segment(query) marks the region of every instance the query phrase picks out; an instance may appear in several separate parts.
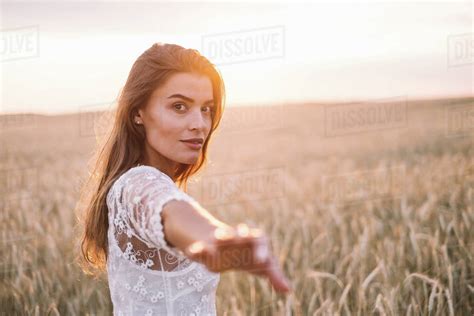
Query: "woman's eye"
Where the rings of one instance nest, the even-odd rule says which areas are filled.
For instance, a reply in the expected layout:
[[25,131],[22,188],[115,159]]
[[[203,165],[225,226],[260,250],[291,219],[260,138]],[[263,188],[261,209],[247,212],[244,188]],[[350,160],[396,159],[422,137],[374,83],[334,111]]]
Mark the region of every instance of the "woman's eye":
[[178,110],[180,110],[176,107],[179,106],[181,106],[179,105],[184,106],[184,104],[180,103],[176,103],[175,105],[174,103],[174,108]]
[[206,106],[205,108],[209,109],[205,112],[212,112],[213,110],[213,106]]
[[[182,103],[177,103],[173,104],[174,109],[180,111],[184,111],[186,107],[186,105]],[[202,109],[208,109],[203,111],[209,113],[213,112],[214,107],[212,106],[207,106]]]

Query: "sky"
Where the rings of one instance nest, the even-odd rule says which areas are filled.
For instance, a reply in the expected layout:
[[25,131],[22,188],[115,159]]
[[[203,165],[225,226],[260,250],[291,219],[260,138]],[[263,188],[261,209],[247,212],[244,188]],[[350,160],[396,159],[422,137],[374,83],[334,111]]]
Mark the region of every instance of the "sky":
[[409,99],[462,95],[473,95],[474,47],[472,2],[392,1],[288,3],[251,2],[227,3],[194,2],[182,3],[160,2],[114,2],[110,1],[94,2],[31,2],[2,2],[0,22],[1,92],[0,113],[24,113],[57,114],[79,112],[88,109],[109,109],[114,103],[135,59],[155,42],[173,43],[198,50],[215,64],[224,78],[228,106],[287,104],[291,102],[321,102],[380,99],[403,96]]

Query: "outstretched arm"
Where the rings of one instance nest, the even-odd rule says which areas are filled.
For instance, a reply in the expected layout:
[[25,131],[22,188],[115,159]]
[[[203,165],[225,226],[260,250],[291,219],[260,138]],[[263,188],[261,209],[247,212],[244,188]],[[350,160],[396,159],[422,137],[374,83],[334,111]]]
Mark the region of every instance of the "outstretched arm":
[[277,291],[286,292],[291,290],[289,282],[284,275],[276,260],[270,253],[267,238],[260,229],[249,228],[244,224],[240,224],[235,228],[218,220],[197,203],[190,204],[184,201],[172,200],[164,205],[162,213],[163,229],[166,242],[182,251],[191,259],[205,264],[210,271],[221,272],[231,269],[243,270],[261,276],[267,277]]

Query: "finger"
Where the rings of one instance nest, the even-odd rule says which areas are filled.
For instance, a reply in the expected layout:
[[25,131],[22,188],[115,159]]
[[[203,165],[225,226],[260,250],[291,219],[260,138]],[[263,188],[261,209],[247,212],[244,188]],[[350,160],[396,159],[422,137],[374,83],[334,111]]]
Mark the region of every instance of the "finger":
[[219,227],[214,230],[214,236],[216,240],[227,240],[235,236],[235,231],[231,226],[230,228],[226,227]]
[[206,264],[207,263],[212,260],[212,259],[215,255],[216,250],[214,246],[208,243],[206,243],[202,241],[198,241],[193,243],[186,248],[184,252],[186,256],[187,256],[192,260],[201,262]]
[[261,229],[257,228],[250,228],[250,235],[255,238],[258,238],[263,236],[263,231]]
[[249,241],[253,244],[254,248],[257,244],[262,243],[266,243],[267,241],[263,231],[261,229],[257,228],[250,228],[247,226],[242,226],[242,228],[238,229],[238,236],[245,242]]
[[198,241],[191,244],[187,247],[185,249],[185,254],[190,256],[194,256],[199,253],[204,249],[204,242],[200,241]]
[[214,232],[214,236],[217,248],[218,247],[222,245],[228,245],[233,243],[233,239],[235,238],[236,234],[235,230],[232,228],[218,227]]
[[253,250],[254,257],[256,264],[261,264],[267,261],[269,256],[269,248],[265,238],[260,238],[255,240],[255,242]]
[[247,246],[251,246],[252,240],[254,237],[250,234],[250,230],[246,224],[240,224],[235,228],[224,228],[220,227],[215,230],[214,235],[216,242],[216,246],[220,248],[221,246],[225,247],[229,247],[237,245],[244,247]]
[[285,277],[276,260],[274,257],[271,257],[269,261],[270,261],[268,269],[266,271],[267,277],[268,275],[269,280],[272,285],[277,291],[286,293],[292,290],[291,284],[290,284],[289,280]]
[[243,223],[239,223],[237,226],[237,235],[244,238],[248,236],[249,236],[250,230],[250,228],[246,225],[248,224]]
[[263,237],[264,237],[264,233],[262,229],[253,227],[249,227],[247,224],[243,223],[237,225],[236,232],[237,230],[237,236],[244,239],[257,239]]

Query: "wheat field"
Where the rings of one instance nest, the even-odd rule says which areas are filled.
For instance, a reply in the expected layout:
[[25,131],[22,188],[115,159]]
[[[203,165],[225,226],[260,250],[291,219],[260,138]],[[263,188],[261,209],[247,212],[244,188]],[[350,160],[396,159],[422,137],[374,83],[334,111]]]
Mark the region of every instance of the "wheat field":
[[[272,248],[295,290],[291,295],[283,296],[273,291],[266,280],[237,271],[223,272],[217,292],[217,310],[219,315],[474,315],[474,98],[426,100],[397,99],[389,101],[391,108],[385,102],[346,104],[299,104],[268,107],[227,108],[220,128],[211,144],[208,165],[189,183],[188,192],[219,219],[234,225],[243,221],[263,228],[270,238]],[[78,114],[53,116],[21,115],[1,117],[0,143],[1,191],[0,310],[2,315],[110,315],[112,311],[106,277],[96,281],[80,271],[74,259],[78,251],[75,207],[98,136],[107,121],[100,112],[88,112],[86,107],[78,107]],[[362,124],[354,126],[339,119],[353,109],[366,107],[397,111],[397,118],[371,126]]]

